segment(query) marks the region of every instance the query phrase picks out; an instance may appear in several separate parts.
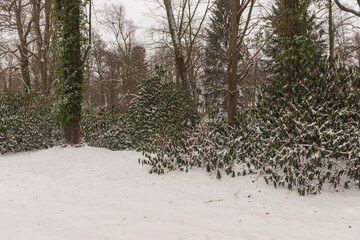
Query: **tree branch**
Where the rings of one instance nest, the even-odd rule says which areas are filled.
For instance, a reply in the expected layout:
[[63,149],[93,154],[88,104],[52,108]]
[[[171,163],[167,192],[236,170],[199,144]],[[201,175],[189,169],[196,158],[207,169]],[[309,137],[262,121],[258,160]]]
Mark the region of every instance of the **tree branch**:
[[[337,5],[340,9],[344,11],[349,12],[359,17],[360,17],[360,11],[357,11],[353,9],[349,9],[351,8],[344,6],[341,2],[340,4],[339,0],[334,0]],[[360,8],[360,0],[357,0],[359,6]]]

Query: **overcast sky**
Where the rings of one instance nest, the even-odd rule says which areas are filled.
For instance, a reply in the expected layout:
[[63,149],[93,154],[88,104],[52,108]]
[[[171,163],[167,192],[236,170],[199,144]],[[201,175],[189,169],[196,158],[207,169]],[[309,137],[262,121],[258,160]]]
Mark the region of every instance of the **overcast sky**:
[[[150,23],[153,23],[151,18],[147,17],[150,13],[153,8],[157,5],[155,0],[94,0],[95,5],[101,7],[104,3],[106,4],[117,3],[121,4],[126,7],[126,12],[127,18],[132,20],[139,26],[145,25],[148,26],[152,24]],[[341,0],[340,2],[348,4],[355,4],[356,7],[356,0]],[[266,2],[267,0],[262,0],[262,2]]]
[[[145,35],[146,29],[151,28],[156,22],[152,19],[151,15],[153,10],[156,9],[157,4],[155,0],[94,0],[95,11],[101,9],[105,6],[103,5],[120,4],[125,7],[126,18],[133,21],[138,28],[138,32],[137,37],[142,37]],[[138,39],[141,41],[143,39]]]
[[[156,3],[156,0],[93,0],[95,7],[95,11],[101,10],[105,4],[110,5],[114,3],[123,5],[125,8],[126,18],[134,22],[138,29],[136,36],[139,41],[145,41],[144,36],[146,36],[147,29],[152,27],[158,23],[154,19],[154,12],[158,7],[158,3]],[[340,2],[344,3],[348,5],[352,5],[357,7],[356,0],[341,0]],[[268,1],[273,1],[271,0],[261,0],[262,3],[266,3]],[[161,8],[161,12],[156,14],[165,14]],[[162,0],[159,1],[162,2]]]
[[153,4],[154,6],[153,1],[149,0],[105,0],[107,1],[101,0],[94,0],[96,1],[108,4],[113,3],[121,4],[125,7],[127,18],[132,20],[136,23],[135,24],[139,26],[146,25],[149,20],[146,16],[149,15],[150,9],[149,9]]

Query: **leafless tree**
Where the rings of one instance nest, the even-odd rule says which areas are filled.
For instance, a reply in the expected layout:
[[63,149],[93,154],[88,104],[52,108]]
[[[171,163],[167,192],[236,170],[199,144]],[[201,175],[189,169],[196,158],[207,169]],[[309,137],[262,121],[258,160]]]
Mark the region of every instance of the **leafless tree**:
[[15,46],[9,46],[6,52],[14,55],[18,59],[20,67],[19,68],[21,72],[22,78],[26,91],[30,91],[31,87],[31,79],[29,66],[30,64],[30,54],[29,47],[31,43],[30,36],[31,31],[33,26],[33,19],[31,15],[31,0],[3,0],[0,4],[0,27],[5,31],[12,33],[16,36],[16,42]]
[[35,59],[35,70],[34,74],[37,75],[36,78],[41,80],[41,89],[44,94],[47,95],[50,93],[50,85],[52,81],[50,72],[51,60],[50,51],[51,35],[50,22],[51,4],[51,0],[31,0],[33,28],[33,40],[35,43],[35,49],[32,53]]
[[51,57],[50,53],[51,35],[50,22],[51,0],[5,0],[0,2],[0,29],[8,35],[7,39],[12,41],[3,42],[0,54],[4,56],[9,54],[14,56],[17,60],[18,64],[17,70],[21,71],[21,79],[27,91],[33,90],[40,91],[47,96],[50,92],[51,74]]
[[[119,87],[121,84],[121,97],[128,95],[135,94],[134,92],[130,92],[131,78],[131,65],[130,61],[132,50],[134,43],[134,36],[136,28],[133,23],[125,18],[125,8],[121,5],[110,5],[112,6],[107,6],[104,12],[104,24],[110,32],[112,36],[112,43],[115,50],[114,55],[109,57],[114,60],[110,63],[113,68],[117,68],[112,71],[111,82],[118,82]],[[120,61],[117,67],[114,66],[115,61],[116,57]],[[112,93],[110,98],[113,98]]]
[[360,22],[358,21],[356,16],[349,12],[341,10],[338,6],[333,0],[322,1],[320,5],[316,4],[315,6],[317,9],[316,15],[317,17],[317,24],[322,23],[322,27],[325,34],[321,35],[323,41],[327,42],[328,50],[330,58],[334,59],[336,55],[340,61],[344,64],[349,65],[353,65],[356,60],[355,52],[356,48],[353,41],[354,37],[354,32],[357,32],[360,26]]
[[188,90],[189,86],[187,76],[185,62],[185,58],[182,45],[178,31],[178,27],[176,25],[175,18],[170,0],[164,0],[164,3],[167,15],[168,23],[169,28],[173,46],[174,50],[174,56],[177,74],[181,82],[182,88]]
[[[354,14],[355,16],[360,17],[360,10],[357,10],[347,6],[343,3],[338,0],[334,0],[337,5],[341,10]],[[360,0],[357,0],[357,3],[360,9]]]
[[102,31],[106,30],[107,39],[102,38],[98,32],[94,31],[92,35],[92,49],[89,60],[89,81],[86,96],[88,103],[94,105],[121,106],[125,112],[131,103],[132,99],[137,95],[137,88],[139,83],[147,77],[147,68],[145,59],[146,53],[145,48],[138,44],[135,39],[135,34],[136,28],[133,23],[126,18],[124,6],[117,4],[105,7],[104,11],[99,14],[101,25],[106,27]]
[[[203,28],[211,4],[211,0],[157,0],[158,6],[163,9],[167,16],[156,17],[156,19],[161,26],[160,28],[154,29],[157,35],[161,35],[162,37],[160,41],[156,42],[156,48],[161,48],[165,47],[169,48],[171,55],[165,57],[175,59],[173,60],[176,78],[175,80],[177,88],[181,88],[191,92],[196,102],[196,89],[199,66],[197,66],[199,49],[202,45],[201,40]],[[169,51],[160,50],[162,59],[164,53]]]

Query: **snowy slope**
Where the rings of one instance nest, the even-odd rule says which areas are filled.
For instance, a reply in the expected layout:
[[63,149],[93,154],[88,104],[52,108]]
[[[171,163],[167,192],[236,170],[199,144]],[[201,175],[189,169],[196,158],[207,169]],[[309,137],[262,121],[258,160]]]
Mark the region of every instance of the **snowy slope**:
[[194,170],[187,174],[176,172],[161,176],[147,174],[148,169],[138,164],[139,152],[113,152],[106,150],[87,147],[78,148],[54,149],[30,153],[0,156],[0,240],[55,240],[60,239],[83,240],[221,240],[243,239],[250,240],[304,240],[351,240],[360,239],[360,190],[355,190],[337,193],[325,192],[319,196],[300,197],[295,193],[265,185],[261,179],[253,182],[251,177],[225,178],[219,181],[200,170]]

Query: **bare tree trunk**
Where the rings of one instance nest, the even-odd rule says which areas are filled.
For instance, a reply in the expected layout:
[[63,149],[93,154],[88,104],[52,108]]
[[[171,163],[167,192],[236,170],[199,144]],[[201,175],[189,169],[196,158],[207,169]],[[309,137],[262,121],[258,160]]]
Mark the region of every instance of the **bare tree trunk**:
[[9,75],[7,85],[7,89],[10,90],[11,90],[12,86],[12,73],[13,72],[9,71]]
[[30,80],[29,63],[29,54],[28,43],[27,39],[30,32],[31,31],[32,21],[30,21],[25,27],[24,24],[25,24],[22,20],[23,11],[22,2],[21,0],[18,1],[14,3],[15,9],[15,14],[17,31],[20,42],[19,46],[18,44],[18,49],[20,53],[20,67],[22,78],[23,81],[27,92],[30,92],[31,86]]
[[164,4],[166,9],[169,28],[174,48],[175,56],[175,61],[178,78],[180,78],[181,84],[182,89],[187,90],[191,89],[190,88],[187,77],[187,71],[185,63],[185,58],[182,49],[182,45],[177,31],[175,19],[172,8],[170,0],[164,0]]
[[229,5],[230,7],[229,11],[230,15],[230,21],[229,44],[229,51],[228,49],[229,54],[228,73],[228,120],[231,125],[233,125],[235,120],[237,105],[237,99],[238,97],[237,90],[238,74],[237,76],[239,54],[238,47],[238,39],[239,23],[237,15],[238,10],[238,6],[239,0],[228,0],[230,1]]
[[[230,26],[227,30],[229,35],[229,47],[228,52],[229,56],[229,60],[227,72],[228,76],[228,120],[231,125],[233,125],[235,121],[235,117],[237,113],[237,102],[238,96],[237,91],[238,79],[244,79],[250,68],[250,62],[247,62],[242,70],[240,76],[238,73],[239,55],[240,47],[244,45],[245,39],[248,33],[249,25],[251,20],[252,12],[256,0],[229,0],[229,7],[228,11],[230,16]],[[239,35],[240,21],[247,8],[248,10],[247,16],[243,18],[244,20],[244,26]]]
[[[30,92],[31,87],[30,76],[29,67],[29,63],[28,52],[27,47],[19,46],[20,56],[21,57],[20,61],[21,75],[26,89],[25,90],[26,92]],[[24,45],[23,41],[20,42],[22,42],[21,45]]]
[[355,37],[355,39],[357,46],[357,52],[356,50],[357,54],[358,60],[358,66],[360,70],[360,33],[357,33]]
[[333,16],[333,5],[332,0],[328,0],[329,16],[329,48],[330,58],[332,62],[334,58],[334,37],[335,39],[334,33]]
[[45,96],[50,94],[51,74],[49,74],[50,69],[49,68],[49,60],[50,46],[51,32],[50,28],[51,24],[50,20],[51,10],[51,0],[45,0],[45,6],[44,4],[45,12],[45,29],[43,35],[43,46],[44,48],[42,52],[43,65],[42,80],[42,81],[44,85],[44,92]]
[[[50,41],[50,9],[51,5],[50,0],[45,0],[44,6],[42,5],[42,0],[32,0],[33,12],[34,30],[36,35],[37,55],[37,65],[39,68],[39,77],[41,81],[42,94],[49,95],[49,79],[48,68]],[[45,11],[45,23],[44,30],[42,33],[41,26],[41,13],[43,8],[44,7]]]

